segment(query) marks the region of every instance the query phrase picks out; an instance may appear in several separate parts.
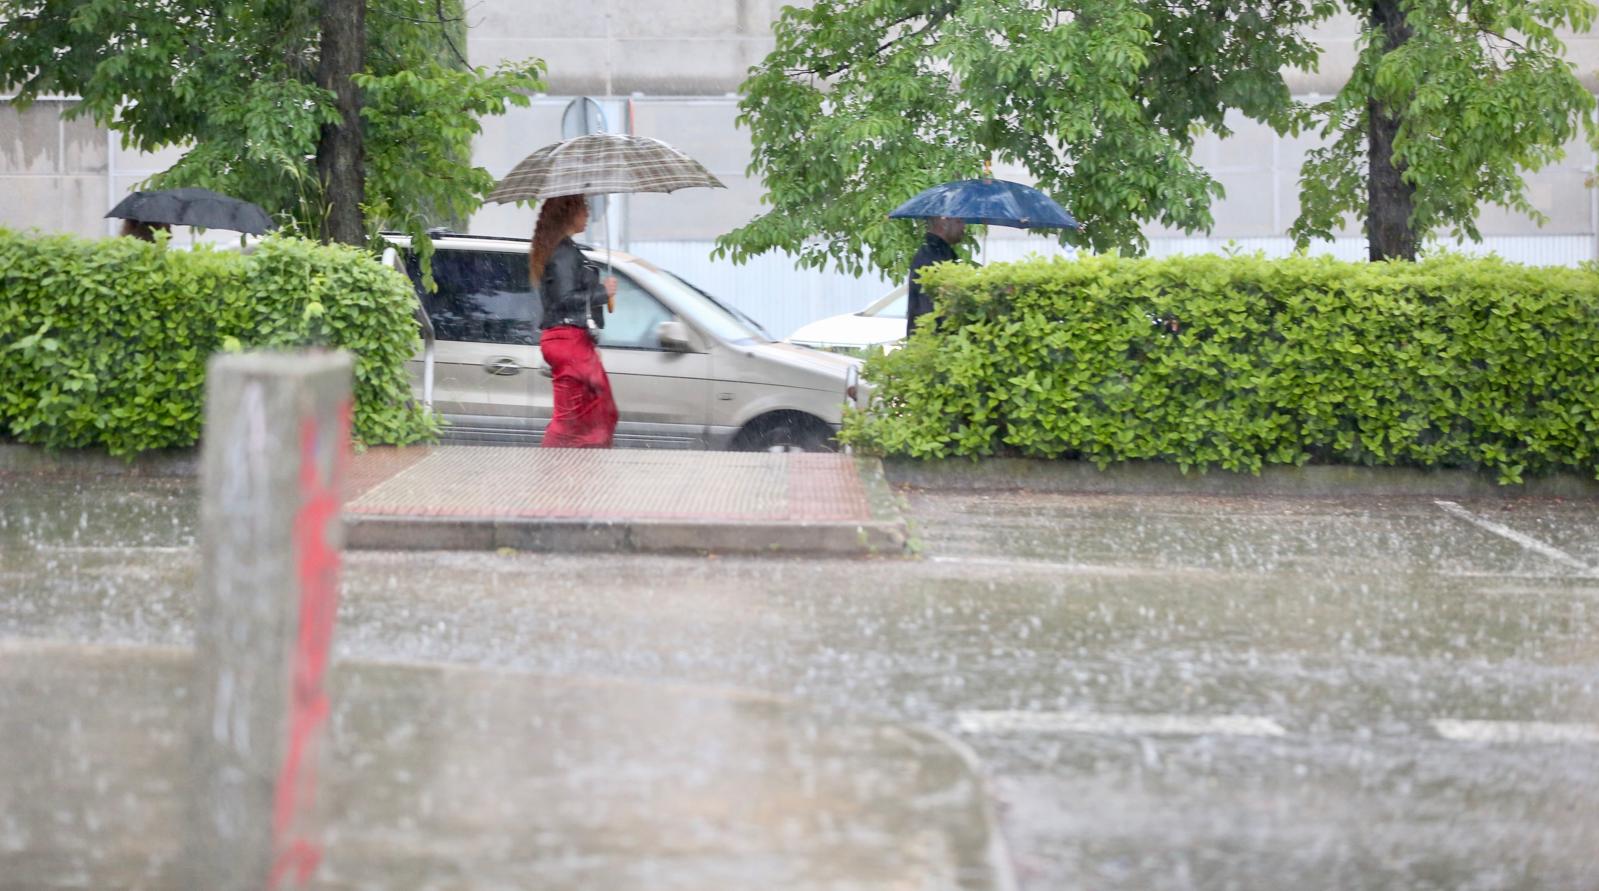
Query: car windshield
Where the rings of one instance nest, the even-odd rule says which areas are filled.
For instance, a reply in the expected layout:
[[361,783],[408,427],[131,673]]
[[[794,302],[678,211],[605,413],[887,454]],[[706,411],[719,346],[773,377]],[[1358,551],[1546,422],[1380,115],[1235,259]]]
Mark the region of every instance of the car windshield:
[[669,299],[675,309],[690,317],[691,321],[713,336],[723,341],[735,344],[767,343],[773,340],[757,323],[674,274],[646,262],[638,262],[631,267],[630,272],[640,279],[647,279],[651,289]]
[[775,340],[765,328],[757,321],[737,308],[723,302],[696,285],[676,274],[667,270],[659,270],[664,275],[696,293],[714,306],[743,324],[767,341]]

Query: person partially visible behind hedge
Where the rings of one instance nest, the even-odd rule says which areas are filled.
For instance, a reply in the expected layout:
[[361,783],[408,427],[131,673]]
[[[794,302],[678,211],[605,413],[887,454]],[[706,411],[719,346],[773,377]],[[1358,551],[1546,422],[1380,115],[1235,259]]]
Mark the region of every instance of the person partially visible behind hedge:
[[131,237],[150,242],[156,242],[156,231],[171,233],[171,225],[163,223],[154,223],[131,219],[124,219],[119,233],[120,237]]

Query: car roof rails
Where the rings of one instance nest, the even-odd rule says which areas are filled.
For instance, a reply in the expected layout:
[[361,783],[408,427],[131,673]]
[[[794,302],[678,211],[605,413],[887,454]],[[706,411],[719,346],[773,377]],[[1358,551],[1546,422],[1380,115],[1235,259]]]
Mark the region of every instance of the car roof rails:
[[530,239],[526,237],[497,235],[486,235],[457,232],[442,227],[428,230],[428,235],[433,238],[458,238],[480,240],[512,242],[527,243]]
[[[430,238],[460,238],[516,242],[527,242],[529,238],[517,236],[491,235],[474,234],[456,231],[447,226],[435,226],[424,230]],[[410,233],[398,230],[384,229],[377,233],[381,236],[407,237]]]

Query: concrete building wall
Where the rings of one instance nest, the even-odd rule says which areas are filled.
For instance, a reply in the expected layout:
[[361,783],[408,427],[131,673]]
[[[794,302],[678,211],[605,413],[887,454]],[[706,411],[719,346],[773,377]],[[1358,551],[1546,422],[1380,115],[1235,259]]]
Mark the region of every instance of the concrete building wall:
[[65,101],[42,101],[24,110],[0,106],[0,203],[5,208],[0,214],[0,224],[16,228],[36,227],[42,230],[99,234],[99,217],[107,208],[101,207],[110,195],[107,182],[109,143],[106,132],[85,121],[69,121],[62,117]]
[[[750,66],[757,64],[774,47],[771,26],[784,6],[809,4],[768,0],[611,0],[484,0],[469,12],[469,54],[474,64],[491,66],[504,59],[542,58],[550,62],[549,87],[552,94],[628,95],[635,92],[654,95],[715,95],[737,92]],[[1316,72],[1290,72],[1290,88],[1297,93],[1335,93],[1344,83],[1356,57],[1360,19],[1345,12],[1323,23],[1315,33],[1325,52]],[[1599,35],[1569,36],[1568,55],[1592,89],[1599,90]]]
[[542,58],[549,63],[548,87],[553,94],[629,95],[635,92],[656,95],[718,95],[736,91],[750,67],[759,63],[772,48],[771,25],[784,3],[774,0],[542,0],[532,3],[509,0],[485,0],[468,11],[468,53],[474,64],[492,66],[502,59]]
[[[772,47],[771,24],[784,4],[778,0],[485,0],[469,6],[468,54],[476,66],[532,56],[547,60],[549,94],[535,98],[533,107],[486,120],[474,160],[499,177],[532,150],[561,138],[561,114],[572,97],[590,95],[602,103],[610,130],[657,136],[699,159],[729,187],[725,190],[687,190],[668,196],[627,196],[611,200],[607,229],[614,246],[648,249],[693,280],[722,293],[782,334],[808,319],[857,308],[890,283],[797,271],[785,255],[767,256],[744,268],[709,259],[713,239],[759,214],[762,185],[745,174],[751,152],[747,134],[736,127],[737,90],[747,73]],[[177,151],[152,156],[124,150],[103,129],[61,117],[71,100],[51,100],[22,111],[0,104],[0,225],[98,236],[114,230],[100,215],[144,178],[172,164]],[[1305,152],[1316,144],[1314,137],[1286,138],[1240,118],[1234,138],[1201,140],[1195,156],[1225,187],[1227,195],[1212,208],[1216,226],[1208,235],[1187,236],[1155,226],[1148,230],[1154,253],[1217,249],[1231,242],[1276,253],[1287,249],[1285,233],[1298,212],[1298,174]],[[1588,147],[1574,144],[1563,162],[1528,177],[1530,200],[1551,219],[1542,229],[1525,217],[1489,208],[1480,222],[1490,248],[1524,262],[1568,263],[1599,256],[1599,193],[1587,185],[1596,160]],[[1292,72],[1292,86],[1299,95],[1330,94],[1340,87],[1356,54],[1357,19],[1341,15],[1317,33],[1327,51],[1319,72]],[[472,218],[468,228],[475,233],[527,236],[534,220],[528,207],[489,205]],[[1059,251],[1052,241],[995,229],[988,252],[991,259]],[[1572,38],[1569,57],[1593,88],[1599,88],[1599,37]],[[1325,250],[1347,256],[1364,256],[1357,223]]]
[[[70,119],[67,113],[78,104],[73,98],[44,98],[24,109],[0,100],[0,226],[92,236],[114,234],[121,222],[104,219],[105,213],[149,176],[167,169],[183,155],[179,148],[150,154],[123,147],[118,135],[101,128],[86,118]],[[188,233],[180,228],[179,237],[188,238]]]

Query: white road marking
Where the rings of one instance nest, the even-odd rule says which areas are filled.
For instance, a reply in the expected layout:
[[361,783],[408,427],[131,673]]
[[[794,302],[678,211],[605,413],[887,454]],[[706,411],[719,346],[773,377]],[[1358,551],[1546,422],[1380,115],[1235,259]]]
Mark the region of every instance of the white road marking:
[[1206,571],[1179,567],[1132,567],[1103,564],[1081,564],[1026,558],[996,558],[935,555],[927,558],[928,563],[969,566],[986,566],[1009,569],[1059,572],[1065,574],[1105,575],[1118,576],[1138,576],[1179,572],[1189,573]]
[[1284,728],[1268,718],[1234,715],[1206,716],[1104,714],[1073,712],[986,711],[964,711],[957,714],[960,730],[970,733],[1000,733],[1023,732],[1070,733],[1133,736],[1253,736],[1276,737],[1285,735]]
[[[1441,578],[1486,579],[1544,582],[1555,581],[1567,581],[1573,578],[1570,574],[1555,571],[1547,572],[1510,572],[1459,570],[1457,571],[1445,571],[1434,573]],[[1516,589],[1515,593],[1537,593],[1536,589]]]
[[1468,742],[1495,743],[1599,743],[1599,724],[1439,719],[1431,722],[1438,734],[1448,740]]
[[1589,575],[1597,574],[1595,569],[1587,564],[1562,550],[1503,525],[1476,515],[1452,501],[1439,500],[1434,503],[1451,515],[1508,539],[1528,549]]
[[73,552],[119,554],[143,552],[160,553],[186,553],[198,551],[195,545],[181,546],[130,545],[120,546],[64,545],[34,544],[35,550],[49,552]]

